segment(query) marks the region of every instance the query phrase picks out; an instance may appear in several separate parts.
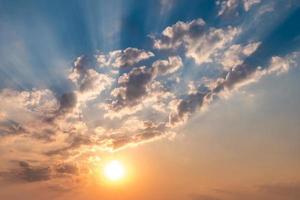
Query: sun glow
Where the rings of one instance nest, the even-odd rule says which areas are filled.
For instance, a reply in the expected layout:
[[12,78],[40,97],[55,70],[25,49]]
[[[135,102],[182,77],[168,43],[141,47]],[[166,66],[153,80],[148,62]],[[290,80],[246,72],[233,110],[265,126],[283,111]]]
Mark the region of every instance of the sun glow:
[[104,176],[108,179],[112,181],[117,181],[123,179],[125,175],[125,170],[123,165],[120,161],[116,160],[113,160],[106,164],[104,168]]

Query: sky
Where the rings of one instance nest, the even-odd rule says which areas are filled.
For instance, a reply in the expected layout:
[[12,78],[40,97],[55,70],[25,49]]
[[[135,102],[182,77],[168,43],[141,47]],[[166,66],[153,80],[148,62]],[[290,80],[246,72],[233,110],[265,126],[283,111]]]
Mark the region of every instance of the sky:
[[[300,88],[300,0],[294,0],[97,0],[86,1],[74,0],[66,1],[0,0],[0,199],[19,200],[70,200],[100,199],[107,200],[231,200],[300,200]],[[119,182],[110,182],[104,176],[102,170],[110,160],[119,160],[125,167],[125,178]]]

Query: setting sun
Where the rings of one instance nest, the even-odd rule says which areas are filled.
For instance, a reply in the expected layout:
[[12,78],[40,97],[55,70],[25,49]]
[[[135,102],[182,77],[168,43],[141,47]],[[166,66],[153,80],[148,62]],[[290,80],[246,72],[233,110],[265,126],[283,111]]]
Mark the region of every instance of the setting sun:
[[125,170],[123,165],[120,161],[116,160],[113,160],[106,164],[104,168],[104,174],[106,178],[112,181],[117,181],[122,179],[125,175]]

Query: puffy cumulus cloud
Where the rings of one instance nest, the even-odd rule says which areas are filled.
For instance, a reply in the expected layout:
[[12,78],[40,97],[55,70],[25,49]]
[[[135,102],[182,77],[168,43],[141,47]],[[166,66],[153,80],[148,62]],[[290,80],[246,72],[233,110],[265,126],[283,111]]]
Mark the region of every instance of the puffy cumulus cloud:
[[255,5],[261,3],[261,0],[219,0],[216,2],[219,7],[218,15],[220,16],[223,15],[239,15],[239,13],[238,9],[242,8],[243,10],[247,12],[248,11]]
[[152,52],[139,49],[135,48],[127,48],[124,50],[120,50],[112,51],[107,54],[99,54],[96,56],[98,62],[100,66],[113,67],[122,68],[126,67],[130,67],[138,63],[143,60],[149,59],[149,58],[155,56]]
[[28,135],[35,137],[36,139],[49,140],[53,136],[55,131],[52,127],[48,122],[57,116],[63,109],[63,105],[53,92],[47,89],[43,89],[39,90],[35,89],[26,91],[20,91],[9,89],[5,89],[0,92],[1,99],[1,103],[0,112],[4,114],[0,121],[0,136]]
[[211,62],[214,55],[219,50],[223,49],[225,46],[227,44],[233,40],[235,36],[239,33],[239,29],[231,27],[229,27],[225,29],[210,29],[207,34],[203,35],[203,37],[193,40],[194,39],[189,40],[186,47],[187,49],[186,55],[189,57],[193,58],[196,62],[197,64],[201,64],[207,62]]
[[204,90],[206,91],[197,91],[188,95],[183,99],[178,100],[176,104],[175,103],[175,108],[173,112],[170,113],[169,118],[169,122],[171,126],[176,126],[183,123],[187,121],[190,116],[198,109],[202,108],[209,103],[210,103],[210,96],[211,94],[209,90]]
[[150,85],[152,81],[156,76],[157,75],[156,71],[152,68],[148,68],[145,66],[140,66],[142,67],[137,67],[133,68],[130,72],[122,74],[118,79],[118,86],[112,90],[111,94],[114,98],[111,104],[110,108],[114,110],[120,110],[125,107],[132,107],[139,104],[140,103],[142,98],[146,95],[150,87]]
[[204,32],[205,28],[205,23],[203,19],[198,19],[192,21],[188,23],[182,22],[180,21],[175,24],[164,29],[164,30],[160,39],[154,39],[154,48],[159,49],[173,49],[177,48],[183,44],[183,39],[187,38],[196,37],[200,35]]
[[136,67],[132,68],[129,72],[123,74],[118,77],[116,87],[112,89],[110,94],[112,98],[104,103],[100,103],[99,107],[104,109],[106,112],[103,116],[110,118],[119,118],[136,113],[142,110],[146,110],[151,107],[153,109],[159,112],[164,112],[168,106],[168,101],[172,99],[176,98],[172,92],[166,88],[164,84],[156,79],[156,78],[161,76],[165,76],[178,70],[182,65],[182,59],[178,56],[168,57],[168,60],[158,60],[153,63],[151,67],[144,66]]
[[94,57],[80,56],[82,57],[78,57],[74,63],[74,66],[71,73],[69,75],[69,79],[73,82],[74,82],[77,88],[77,96],[79,100],[83,102],[94,99],[103,91],[108,87],[110,86],[112,82],[112,78],[108,75],[101,73],[97,72],[95,68],[96,68],[96,58]]
[[276,56],[270,59],[270,63],[266,66],[255,66],[245,62],[233,68],[227,72],[224,78],[221,77],[212,82],[209,86],[201,90],[201,86],[197,91],[186,96],[182,99],[177,101],[174,111],[170,113],[169,118],[169,122],[171,126],[176,126],[186,121],[192,114],[198,110],[204,109],[209,103],[217,97],[222,97],[230,95],[232,90],[236,90],[243,86],[257,81],[261,78],[266,75],[273,74],[279,74],[287,71],[291,67],[297,65],[299,56],[299,52],[294,52],[284,57],[280,57]]
[[[127,101],[126,99],[121,99],[113,94],[113,99],[108,102],[99,104],[99,108],[104,109],[105,111],[104,117],[111,119],[122,118],[126,116],[132,115],[134,114],[139,115],[140,112],[151,112],[156,111],[156,115],[158,116],[163,113],[164,114],[168,113],[171,109],[169,102],[176,99],[176,95],[172,92],[167,89],[163,84],[155,80],[153,80],[148,82],[145,86],[142,94],[135,99],[131,101]],[[119,92],[119,88],[115,88],[117,89],[111,92]],[[124,87],[122,90],[126,90]]]
[[223,29],[211,28],[207,27],[205,23],[202,19],[198,19],[187,23],[183,22],[178,22],[174,25],[166,28],[162,33],[162,36],[158,38],[154,38],[154,48],[161,49],[174,49],[178,48],[182,46],[185,50],[185,55],[195,60],[198,65],[209,62],[212,62],[212,58],[215,56],[218,51],[222,49],[237,36],[240,31],[239,29],[230,26]]
[[[12,144],[16,138],[17,139],[26,141],[37,140],[42,144],[46,142],[53,145],[60,144],[62,138],[65,137],[65,132],[74,133],[85,130],[84,124],[80,124],[80,113],[74,112],[77,105],[77,98],[75,92],[65,93],[60,96],[47,89],[22,91],[20,91],[9,89],[5,89],[0,92],[1,100],[1,113],[6,113],[0,121],[0,136],[7,138],[12,138]],[[18,151],[19,150],[16,146],[14,150]],[[42,153],[42,148],[38,151]]]
[[272,57],[269,68],[268,69],[266,72],[269,73],[275,73],[278,75],[282,73],[285,73],[289,71],[290,67],[293,67],[297,65],[297,63],[295,60],[299,57],[299,53],[294,53],[284,58],[278,56]]
[[255,82],[261,78],[262,76],[272,74],[279,74],[288,71],[290,67],[294,66],[298,63],[296,62],[298,55],[299,57],[299,52],[295,52],[283,57],[281,57],[275,56],[271,58],[269,64],[266,66],[255,66],[245,63],[242,64],[234,68],[230,71],[227,74],[224,80],[219,82],[216,86],[214,90],[217,91],[223,88],[231,90],[229,89],[234,89],[248,84],[252,82]]
[[181,58],[178,56],[171,56],[173,57],[169,57],[168,60],[158,60],[153,63],[152,66],[157,72],[160,75],[165,75],[170,74],[176,72],[179,68],[183,66]]
[[216,61],[220,62],[223,66],[225,70],[229,70],[243,63],[244,59],[251,55],[252,53],[256,51],[256,50],[260,44],[260,42],[256,42],[254,43],[250,43],[246,45],[235,44],[231,46],[222,53],[219,58],[216,59]]
[[23,113],[25,112],[40,117],[48,118],[54,115],[59,106],[59,103],[56,98],[53,92],[47,89],[39,90],[35,89],[31,91],[20,91],[9,89],[5,89],[0,92],[1,104],[2,105],[0,109],[2,113],[6,113],[5,116],[8,117],[15,114],[17,112]]

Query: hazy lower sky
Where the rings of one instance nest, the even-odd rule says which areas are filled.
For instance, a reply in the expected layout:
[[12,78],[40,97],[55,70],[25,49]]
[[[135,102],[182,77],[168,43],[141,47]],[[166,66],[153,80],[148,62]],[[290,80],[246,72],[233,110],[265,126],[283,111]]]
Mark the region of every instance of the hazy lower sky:
[[[0,199],[11,200],[136,200],[300,200],[300,194],[300,38],[300,0],[113,0],[86,1],[74,0],[66,1],[60,0],[44,1],[0,0],[0,187]],[[116,160],[124,167],[124,177],[117,181],[111,181],[104,172],[110,162]]]

